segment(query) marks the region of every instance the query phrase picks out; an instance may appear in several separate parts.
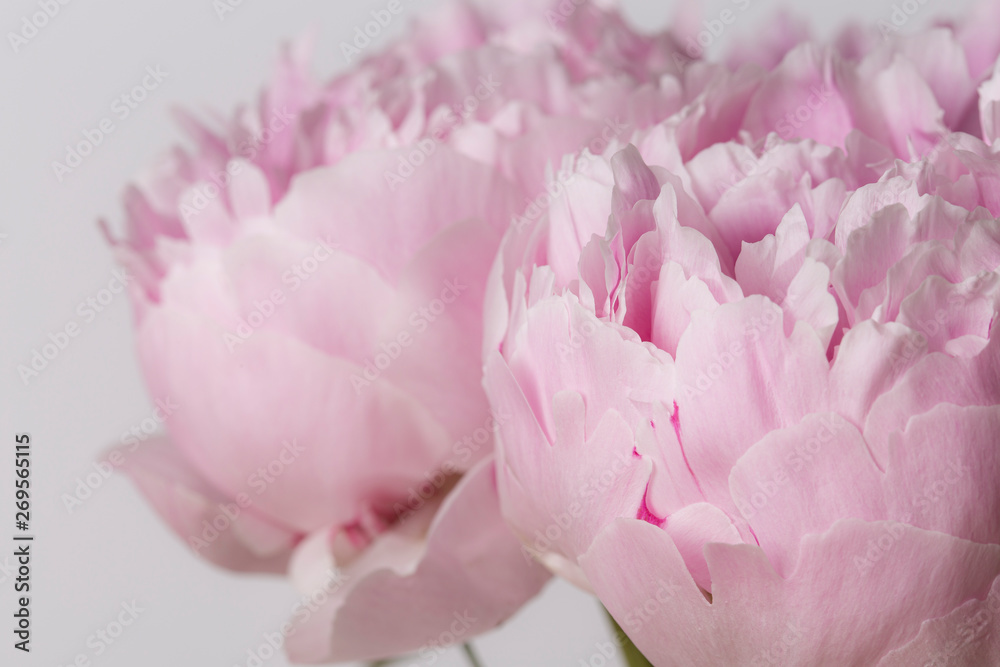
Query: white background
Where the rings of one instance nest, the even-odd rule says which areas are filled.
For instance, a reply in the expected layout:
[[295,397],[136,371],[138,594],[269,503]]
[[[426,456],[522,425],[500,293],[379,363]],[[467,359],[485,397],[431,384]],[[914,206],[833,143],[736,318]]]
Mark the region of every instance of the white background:
[[[319,37],[315,73],[325,76],[346,67],[339,45],[386,3],[380,0],[270,2],[247,0],[221,21],[209,0],[72,0],[16,54],[6,36],[39,9],[36,0],[6,0],[0,14],[0,80],[3,84],[0,112],[0,278],[0,520],[0,566],[10,564],[13,501],[12,468],[14,433],[29,432],[33,439],[34,531],[32,654],[13,650],[13,586],[0,567],[0,665],[69,665],[81,653],[99,667],[229,667],[246,664],[247,652],[283,621],[296,596],[282,580],[231,575],[201,562],[165,528],[127,480],[116,473],[71,515],[59,498],[90,472],[101,451],[152,413],[132,350],[130,307],[122,294],[89,325],[77,314],[77,304],[109,284],[114,265],[95,221],[104,217],[120,230],[122,190],[133,174],[181,137],[169,114],[171,107],[228,112],[236,103],[251,102],[272,71],[280,43],[313,28]],[[609,637],[596,601],[561,582],[556,583],[504,627],[475,641],[488,667],[573,667],[590,664],[597,642]],[[88,158],[59,184],[51,164],[110,112],[112,101],[139,83],[148,65],[159,65],[169,76]],[[884,0],[844,0],[837,3],[798,4],[821,36],[829,36],[846,16],[868,23],[890,16],[894,4]],[[83,330],[26,388],[15,370],[71,320]],[[87,638],[116,617],[122,603],[135,600],[144,610],[137,621],[100,657],[87,644]],[[776,3],[755,0],[712,46],[715,52],[735,35],[750,36],[770,18]],[[646,31],[665,24],[676,3],[648,0],[625,3],[628,16]],[[954,12],[970,3],[927,0],[906,29],[922,25],[938,12]],[[406,15],[413,15],[434,1],[403,0]],[[706,2],[705,17],[716,17],[729,1]],[[404,31],[405,20],[396,19],[377,42]],[[441,666],[465,664],[454,651],[436,661]],[[268,667],[287,665],[280,655],[265,662]]]

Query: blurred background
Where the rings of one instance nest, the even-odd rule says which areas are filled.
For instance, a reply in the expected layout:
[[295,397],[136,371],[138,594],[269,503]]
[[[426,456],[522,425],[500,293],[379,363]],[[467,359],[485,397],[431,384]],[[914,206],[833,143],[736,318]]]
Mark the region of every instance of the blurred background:
[[[228,115],[237,104],[251,102],[270,75],[281,43],[312,29],[317,37],[314,73],[324,77],[348,67],[340,48],[385,0],[268,2],[261,0],[6,0],[0,10],[2,103],[0,107],[0,311],[4,319],[0,337],[0,518],[12,520],[14,434],[31,433],[33,502],[32,651],[29,656],[12,648],[14,559],[10,539],[13,525],[0,531],[0,665],[134,667],[242,667],[286,617],[299,596],[281,579],[231,575],[200,560],[163,525],[122,474],[100,475],[93,463],[129,430],[150,425],[154,407],[144,389],[133,351],[130,308],[125,293],[104,297],[116,267],[96,222],[103,217],[117,231],[122,223],[121,193],[133,175],[182,138],[169,110],[176,107]],[[617,653],[605,663],[597,646],[611,637],[597,601],[562,582],[553,582],[539,598],[503,627],[474,642],[487,667],[568,667],[624,664]],[[844,0],[794,4],[793,11],[807,18],[816,36],[829,39],[847,19],[874,25],[900,11],[908,18],[903,32],[967,9],[971,2],[954,0]],[[779,3],[766,0],[721,0],[702,3],[706,20],[738,6],[737,21],[710,44],[709,56],[724,53],[730,40],[749,39],[772,19]],[[625,0],[624,12],[641,31],[653,31],[665,25],[680,3],[661,0]],[[54,173],[53,161],[65,162],[66,145],[77,143],[105,117],[114,119],[114,130],[70,172]],[[24,382],[16,369],[72,322],[81,329],[38,375]],[[142,81],[149,69],[160,72],[156,86],[124,111],[119,99]],[[33,32],[25,26],[44,4],[59,11]],[[405,30],[407,22],[396,20],[377,38],[372,50]],[[427,10],[436,0],[402,0],[406,17]],[[136,619],[117,636],[111,636],[124,604]],[[442,667],[466,664],[460,652],[454,649],[435,660]],[[288,665],[281,654],[260,661],[261,667]],[[430,664],[415,657],[397,664]]]

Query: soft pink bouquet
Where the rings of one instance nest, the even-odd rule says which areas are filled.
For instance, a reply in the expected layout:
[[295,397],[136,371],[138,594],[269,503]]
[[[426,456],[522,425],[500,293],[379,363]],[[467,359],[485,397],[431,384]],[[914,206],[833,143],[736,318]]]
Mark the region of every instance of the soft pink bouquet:
[[227,569],[285,574],[318,604],[281,628],[295,662],[370,660],[464,641],[509,619],[555,573],[596,594],[633,644],[655,665],[1000,665],[1000,339],[993,327],[1000,305],[1000,177],[1000,5],[984,3],[971,18],[903,37],[893,27],[848,28],[830,45],[810,41],[802,24],[784,16],[756,41],[732,48],[722,64],[705,61],[701,28],[683,17],[674,31],[646,37],[629,28],[608,2],[515,2],[490,10],[453,2],[377,54],[344,48],[353,68],[323,84],[307,75],[308,42],[290,47],[258,105],[209,124],[181,115],[197,149],[172,151],[127,193],[128,227],[115,252],[132,274],[139,358],[153,398],[177,402],[165,436],[123,458],[138,487],[194,552]]

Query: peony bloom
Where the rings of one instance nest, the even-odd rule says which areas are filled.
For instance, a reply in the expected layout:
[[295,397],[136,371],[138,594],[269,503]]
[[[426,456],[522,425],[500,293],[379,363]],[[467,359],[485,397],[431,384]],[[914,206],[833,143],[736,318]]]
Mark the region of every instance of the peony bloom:
[[935,30],[847,55],[842,49],[806,43],[787,47],[769,72],[752,63],[719,75],[678,113],[595,156],[583,151],[566,193],[535,222],[513,227],[505,237],[487,292],[486,387],[493,410],[513,415],[499,426],[497,468],[502,511],[528,550],[553,571],[595,594],[654,665],[1000,665],[1000,402],[1000,159],[997,129],[997,46],[969,27]]
[[194,153],[176,149],[127,193],[128,235],[114,244],[120,260],[132,273],[138,355],[152,396],[177,403],[163,438],[125,456],[127,470],[147,498],[194,551],[217,565],[240,571],[287,573],[302,591],[324,601],[317,612],[295,617],[285,629],[292,660],[310,662],[381,658],[432,645],[461,618],[462,641],[505,620],[540,589],[549,574],[524,555],[499,514],[492,457],[494,428],[509,416],[491,411],[482,385],[483,302],[487,278],[503,233],[544,190],[546,171],[583,144],[601,152],[616,135],[664,119],[688,101],[700,80],[686,81],[669,54],[677,50],[673,36],[637,36],[615,15],[588,6],[554,20],[531,3],[493,14],[459,3],[416,25],[407,37],[327,83],[316,83],[305,73],[308,45],[291,47],[259,104],[212,128],[184,114],[180,119],[197,143]]

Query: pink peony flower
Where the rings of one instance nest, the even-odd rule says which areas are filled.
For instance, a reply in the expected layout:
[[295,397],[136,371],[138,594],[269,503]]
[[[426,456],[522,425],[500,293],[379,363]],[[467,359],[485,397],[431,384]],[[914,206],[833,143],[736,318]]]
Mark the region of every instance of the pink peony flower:
[[600,153],[617,134],[662,120],[692,98],[701,80],[686,80],[669,55],[677,50],[675,37],[635,35],[617,15],[586,6],[553,22],[538,6],[514,4],[495,14],[461,4],[448,6],[433,20],[418,23],[407,37],[325,85],[307,75],[308,44],[287,49],[277,76],[258,104],[211,128],[185,114],[180,119],[197,144],[193,154],[177,148],[127,192],[127,237],[114,243],[121,262],[135,274],[133,293],[139,358],[152,396],[178,403],[164,437],[123,457],[135,483],[176,532],[202,557],[231,570],[287,573],[320,610],[294,617],[285,628],[290,656],[300,662],[343,661],[396,655],[435,642],[461,615],[463,640],[497,626],[537,592],[549,574],[524,556],[500,516],[493,472],[493,429],[509,416],[491,411],[481,384],[484,291],[490,267],[506,227],[544,192],[546,171],[583,144]]
[[[770,72],[753,65],[719,74],[679,112],[649,129],[635,132],[597,157],[582,152],[565,192],[536,222],[513,227],[504,239],[487,291],[486,388],[494,410],[513,415],[499,426],[497,468],[502,511],[528,550],[550,569],[595,594],[654,665],[1000,665],[1000,336],[994,326],[1000,307],[1000,154],[996,153],[997,83],[991,66],[1000,48],[969,26],[935,29],[849,57],[838,50],[808,43],[792,46]],[[962,132],[973,112],[987,142]]]

